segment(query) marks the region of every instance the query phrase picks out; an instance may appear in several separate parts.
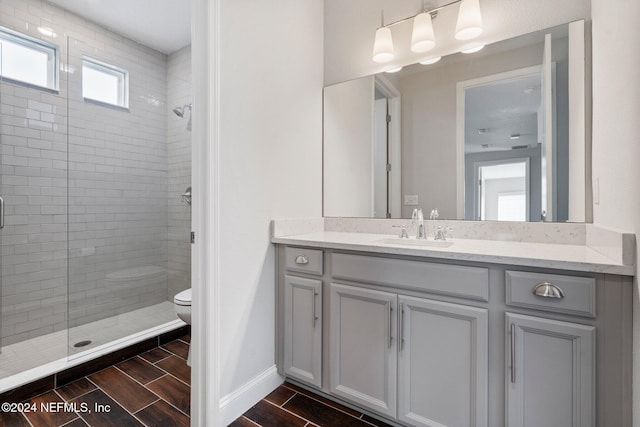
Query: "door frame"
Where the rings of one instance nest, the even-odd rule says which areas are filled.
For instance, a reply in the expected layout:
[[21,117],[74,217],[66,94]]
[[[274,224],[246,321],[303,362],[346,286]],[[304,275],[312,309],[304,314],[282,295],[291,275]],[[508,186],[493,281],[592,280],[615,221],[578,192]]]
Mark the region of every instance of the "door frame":
[[219,315],[221,303],[220,292],[220,250],[218,237],[220,233],[219,188],[219,113],[220,0],[193,0],[191,8],[192,72],[193,87],[200,89],[193,92],[192,127],[192,229],[195,234],[195,240],[191,247],[191,284],[193,293],[192,312],[192,340],[191,344],[192,362],[191,409],[191,425],[221,425],[220,392],[220,348],[221,324]]
[[388,124],[388,162],[391,166],[391,170],[388,174],[388,204],[388,212],[392,218],[401,218],[401,194],[402,190],[401,183],[402,176],[401,159],[401,126],[402,122],[401,111],[401,93],[393,83],[383,75],[375,75],[375,86],[388,100],[388,114],[391,116],[391,120]]
[[474,199],[474,216],[480,221],[481,213],[480,209],[481,205],[481,190],[479,190],[480,174],[480,168],[484,166],[493,166],[517,163],[525,163],[525,183],[526,205],[525,211],[526,213],[526,222],[530,221],[531,200],[530,199],[531,195],[530,178],[530,157],[521,157],[515,158],[493,160],[474,162],[474,185],[473,190],[475,194]]
[[460,81],[456,83],[456,202],[457,218],[465,218],[465,110],[465,90],[471,88],[501,81],[519,78],[534,75],[541,75],[542,71],[542,65],[532,66],[503,72],[468,80]]

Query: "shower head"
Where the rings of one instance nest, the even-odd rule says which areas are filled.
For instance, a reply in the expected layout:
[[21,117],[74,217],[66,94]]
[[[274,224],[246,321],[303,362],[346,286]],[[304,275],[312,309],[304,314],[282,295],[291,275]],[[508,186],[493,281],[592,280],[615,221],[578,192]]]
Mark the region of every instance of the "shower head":
[[173,111],[178,117],[183,118],[186,110],[187,109],[191,110],[191,104],[185,104],[185,105],[177,107],[174,108]]

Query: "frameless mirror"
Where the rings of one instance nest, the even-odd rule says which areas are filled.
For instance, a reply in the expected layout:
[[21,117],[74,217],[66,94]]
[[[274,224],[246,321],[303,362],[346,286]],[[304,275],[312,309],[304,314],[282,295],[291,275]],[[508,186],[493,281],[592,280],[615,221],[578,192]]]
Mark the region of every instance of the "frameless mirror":
[[326,87],[324,93],[324,216],[351,217],[409,218],[413,210],[420,206],[426,213],[437,208],[440,219],[583,222],[588,215],[586,199],[585,84],[585,43],[584,20],[488,45],[482,51],[471,54],[455,53],[431,65],[413,64],[396,73],[382,73]]

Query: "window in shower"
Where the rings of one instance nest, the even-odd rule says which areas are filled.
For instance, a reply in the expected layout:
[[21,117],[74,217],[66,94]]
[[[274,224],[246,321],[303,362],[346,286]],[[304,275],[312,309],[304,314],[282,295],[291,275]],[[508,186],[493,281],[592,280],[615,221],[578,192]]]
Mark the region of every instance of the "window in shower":
[[58,90],[58,75],[59,51],[57,46],[17,32],[0,27],[0,44],[1,48],[0,63],[0,74],[4,79],[52,90]]
[[128,85],[129,73],[125,70],[88,57],[83,57],[82,64],[82,91],[84,100],[96,101],[124,108],[128,108]]

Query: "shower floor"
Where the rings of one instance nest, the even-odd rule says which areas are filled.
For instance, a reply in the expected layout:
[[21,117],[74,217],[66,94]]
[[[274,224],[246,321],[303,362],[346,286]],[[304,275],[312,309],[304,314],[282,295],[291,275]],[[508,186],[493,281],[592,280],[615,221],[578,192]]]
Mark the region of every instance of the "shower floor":
[[[72,359],[79,354],[122,338],[173,321],[177,319],[172,303],[167,301],[158,304],[65,330],[27,340],[1,348],[0,355],[0,379],[7,377],[68,357]],[[76,343],[88,340],[92,343],[78,348],[74,347]]]

